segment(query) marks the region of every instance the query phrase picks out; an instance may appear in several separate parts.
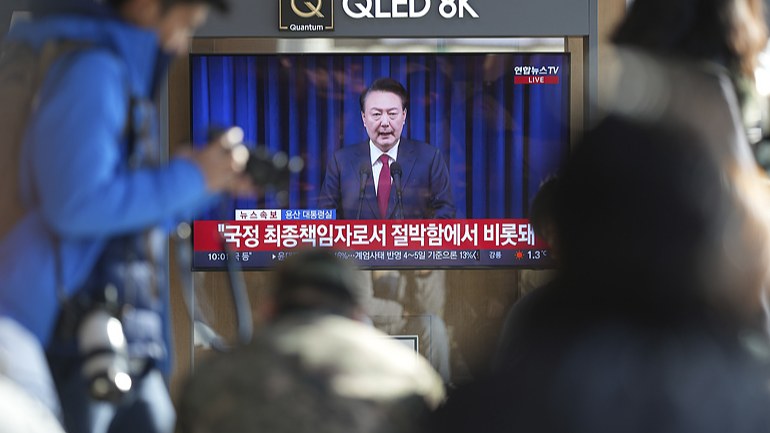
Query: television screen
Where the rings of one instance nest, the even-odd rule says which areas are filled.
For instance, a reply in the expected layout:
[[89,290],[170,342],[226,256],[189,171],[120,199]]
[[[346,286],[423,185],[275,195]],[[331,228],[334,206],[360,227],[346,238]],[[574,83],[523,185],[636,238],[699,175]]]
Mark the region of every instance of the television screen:
[[[244,141],[249,148],[265,150],[267,156],[301,157],[305,168],[289,175],[285,186],[265,189],[257,198],[224,199],[193,222],[194,269],[223,269],[230,254],[246,269],[271,268],[301,247],[332,248],[343,258],[355,259],[358,265],[371,268],[502,267],[552,267],[547,244],[535,235],[527,218],[532,200],[543,180],[556,175],[569,154],[569,101],[570,59],[568,53],[440,53],[400,54],[315,54],[191,55],[191,110],[193,146],[205,146],[214,130],[235,125],[244,130]],[[406,90],[405,110],[390,111],[389,100],[367,99],[383,112],[363,115],[359,96],[381,76],[395,79]],[[403,126],[388,176],[382,174],[385,165],[372,155],[379,145],[370,139],[393,125],[378,126],[375,116],[391,117]],[[391,195],[378,195],[379,181],[390,186]]]

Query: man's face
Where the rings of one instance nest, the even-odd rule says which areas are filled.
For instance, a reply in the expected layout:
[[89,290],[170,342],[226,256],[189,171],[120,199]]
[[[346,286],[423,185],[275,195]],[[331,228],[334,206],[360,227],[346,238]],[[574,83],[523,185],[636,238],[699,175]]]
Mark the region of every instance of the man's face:
[[161,46],[166,53],[178,55],[182,54],[188,50],[188,41],[198,27],[204,23],[209,13],[209,6],[203,3],[178,3],[173,5],[162,14],[157,30]]
[[362,118],[368,134],[371,140],[377,148],[385,152],[391,149],[399,139],[406,119],[406,110],[402,108],[402,101],[396,94],[388,92],[379,91],[375,91],[368,94],[365,100],[364,109],[362,113]]

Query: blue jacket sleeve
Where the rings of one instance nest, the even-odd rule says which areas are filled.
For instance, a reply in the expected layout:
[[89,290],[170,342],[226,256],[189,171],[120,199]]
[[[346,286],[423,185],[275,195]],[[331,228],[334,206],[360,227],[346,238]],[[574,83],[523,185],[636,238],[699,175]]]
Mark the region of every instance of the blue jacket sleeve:
[[76,237],[107,236],[141,230],[170,220],[206,203],[209,199],[201,171],[190,161],[173,159],[168,166],[127,171],[121,148],[126,123],[129,100],[121,62],[109,52],[95,50],[81,53],[61,71],[52,70],[42,89],[40,106],[28,126],[25,146],[29,146],[31,173],[38,202],[47,224],[61,235]]

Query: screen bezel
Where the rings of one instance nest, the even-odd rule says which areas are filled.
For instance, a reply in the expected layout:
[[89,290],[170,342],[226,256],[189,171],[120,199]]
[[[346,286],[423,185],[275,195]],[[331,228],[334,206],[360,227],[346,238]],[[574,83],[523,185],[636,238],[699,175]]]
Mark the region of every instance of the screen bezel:
[[[535,51],[519,50],[487,52],[465,51],[445,51],[439,46],[436,51],[412,51],[404,50],[351,52],[347,51],[300,51],[272,49],[252,49],[236,52],[229,50],[224,51],[214,50],[199,50],[191,52],[191,56],[283,56],[312,56],[371,55],[375,56],[404,55],[428,56],[439,55],[472,55],[477,56],[483,54],[514,55],[564,55],[569,65],[569,78],[562,84],[567,86],[566,93],[568,99],[564,102],[568,106],[566,124],[568,140],[566,154],[568,159],[574,139],[573,122],[573,92],[574,66],[572,52],[568,51]],[[455,269],[478,270],[513,269],[545,269],[554,268],[553,264],[539,266],[531,265],[514,266],[510,265],[490,266],[477,266],[455,265],[439,266],[435,265],[427,266],[369,266],[362,264],[361,269]],[[244,270],[255,271],[266,271],[273,270],[275,266],[258,266],[256,267],[244,267]],[[188,63],[188,86],[189,95],[192,95],[192,65]],[[223,271],[225,268],[193,267],[193,271]],[[193,128],[192,121],[190,121],[188,131],[190,138],[193,134]],[[188,114],[192,120],[192,104],[190,104]]]

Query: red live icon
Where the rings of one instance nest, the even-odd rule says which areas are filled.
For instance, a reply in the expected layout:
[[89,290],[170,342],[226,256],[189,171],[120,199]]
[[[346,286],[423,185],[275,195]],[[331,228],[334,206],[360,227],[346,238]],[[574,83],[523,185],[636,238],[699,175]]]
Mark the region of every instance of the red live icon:
[[559,84],[559,76],[552,76],[540,75],[542,76],[534,75],[528,76],[514,76],[514,84]]

